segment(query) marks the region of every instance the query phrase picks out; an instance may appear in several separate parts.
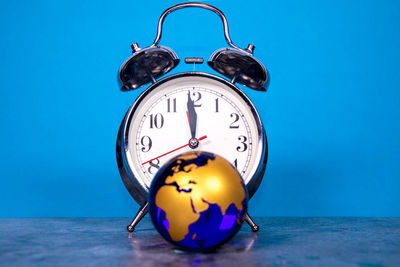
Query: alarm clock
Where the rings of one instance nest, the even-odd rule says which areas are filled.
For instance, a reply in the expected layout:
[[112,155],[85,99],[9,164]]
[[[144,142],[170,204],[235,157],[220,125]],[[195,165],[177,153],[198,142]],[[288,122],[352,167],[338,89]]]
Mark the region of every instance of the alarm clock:
[[[240,173],[246,185],[250,198],[254,195],[262,180],[266,167],[268,150],[265,131],[257,110],[243,91],[234,84],[238,83],[256,91],[265,91],[268,80],[268,74],[264,65],[253,56],[254,45],[249,44],[246,49],[242,49],[233,44],[229,34],[228,22],[223,12],[213,6],[204,3],[188,2],[173,6],[165,10],[159,18],[156,38],[150,46],[141,49],[136,42],[132,46],[133,54],[120,66],[119,79],[122,91],[135,90],[147,84],[152,83],[134,102],[125,114],[118,133],[116,151],[118,167],[124,184],[132,197],[141,207],[132,222],[126,229],[131,232],[147,212],[147,195],[152,180],[159,168],[171,158],[181,153],[193,150],[208,151],[226,158]],[[225,78],[208,73],[191,71],[176,74],[161,78],[177,66],[180,61],[177,55],[171,48],[158,45],[161,39],[163,22],[166,16],[176,10],[191,7],[203,8],[214,12],[221,18],[226,41],[229,47],[216,50],[207,61],[208,65]],[[244,218],[254,231],[260,229],[247,213]],[[199,64],[203,62],[203,58],[185,58],[186,63]]]

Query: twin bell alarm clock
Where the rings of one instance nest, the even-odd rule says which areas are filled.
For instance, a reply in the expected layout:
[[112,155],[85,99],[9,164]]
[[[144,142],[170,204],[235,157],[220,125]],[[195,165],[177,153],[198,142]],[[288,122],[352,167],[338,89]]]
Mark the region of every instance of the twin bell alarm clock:
[[[230,38],[227,19],[223,13],[215,7],[205,3],[187,2],[170,7],[163,12],[158,21],[156,38],[150,46],[142,48],[135,42],[132,46],[133,54],[120,66],[119,77],[122,91],[131,91],[150,84],[140,95],[130,107],[123,118],[118,134],[116,150],[118,167],[124,184],[132,197],[141,207],[132,222],[127,228],[130,233],[148,211],[147,196],[151,182],[161,166],[179,154],[195,150],[211,152],[221,156],[229,161],[242,176],[250,198],[254,195],[262,180],[266,167],[268,152],[266,134],[259,115],[253,104],[243,91],[234,84],[239,84],[258,91],[265,91],[268,80],[268,74],[264,65],[253,56],[254,45],[250,44],[244,49],[237,47]],[[163,22],[167,15],[179,9],[200,8],[212,11],[221,18],[225,37],[228,47],[216,50],[207,61],[208,65],[224,77],[208,73],[191,71],[164,76],[179,64],[180,60],[178,56],[171,48],[159,45],[162,34]],[[258,231],[258,227],[247,212],[244,218],[254,231]],[[185,58],[186,63],[199,64],[203,62],[202,57]]]

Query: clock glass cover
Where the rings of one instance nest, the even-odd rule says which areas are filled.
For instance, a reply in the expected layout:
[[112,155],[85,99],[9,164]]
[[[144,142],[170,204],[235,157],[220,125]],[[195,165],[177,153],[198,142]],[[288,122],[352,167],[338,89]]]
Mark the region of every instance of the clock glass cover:
[[259,167],[263,152],[263,133],[260,119],[255,109],[249,100],[237,87],[214,75],[203,73],[193,72],[173,75],[166,78],[149,87],[130,108],[125,119],[124,133],[125,137],[125,151],[126,159],[136,179],[144,188],[148,189],[154,176],[160,167],[170,159],[178,154],[195,149],[215,153],[227,159],[235,166],[242,176],[247,185]]

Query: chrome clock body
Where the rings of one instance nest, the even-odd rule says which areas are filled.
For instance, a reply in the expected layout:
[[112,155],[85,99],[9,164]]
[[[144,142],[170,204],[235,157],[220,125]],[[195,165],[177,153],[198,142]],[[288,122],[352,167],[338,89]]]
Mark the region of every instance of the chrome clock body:
[[[260,184],[264,175],[267,161],[267,156],[268,152],[266,134],[260,118],[254,106],[247,96],[236,86],[228,81],[212,74],[196,72],[186,72],[169,76],[148,87],[136,100],[128,110],[122,122],[118,133],[117,142],[117,160],[119,169],[123,182],[131,195],[140,206],[145,205],[147,201],[147,193],[149,189],[149,183],[146,178],[141,172],[141,169],[136,167],[142,164],[144,160],[140,161],[136,155],[135,147],[130,144],[133,142],[141,142],[136,138],[130,141],[132,132],[138,130],[131,127],[134,119],[138,120],[142,119],[135,116],[141,103],[159,87],[167,82],[172,83],[176,80],[184,77],[195,80],[191,86],[186,86],[189,88],[197,85],[196,78],[209,79],[217,84],[219,83],[229,89],[246,103],[248,109],[254,121],[256,126],[255,131],[257,135],[252,137],[256,139],[256,146],[252,148],[253,150],[254,163],[252,167],[246,174],[244,178],[249,194],[250,199],[253,196]],[[180,153],[177,150],[176,152],[166,156],[168,159]],[[176,131],[187,132],[186,128],[181,129],[176,129]],[[218,154],[210,145],[209,151]],[[228,129],[225,131],[234,131],[234,129]],[[190,140],[188,136],[184,141]],[[165,136],[166,142],[169,136]],[[195,149],[203,149],[201,146]],[[225,132],[219,133],[223,136]],[[201,112],[198,112],[199,116],[201,116]]]

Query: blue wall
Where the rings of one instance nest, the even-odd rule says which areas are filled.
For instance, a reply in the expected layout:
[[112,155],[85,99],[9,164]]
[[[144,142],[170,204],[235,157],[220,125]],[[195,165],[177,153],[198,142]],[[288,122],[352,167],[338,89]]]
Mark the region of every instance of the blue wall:
[[[269,164],[262,185],[250,203],[250,212],[256,216],[400,216],[400,48],[400,1],[277,1],[234,1],[208,1],[225,12],[230,22],[232,40],[243,48],[250,42],[256,45],[255,56],[267,66],[271,75],[270,90],[266,94],[245,90],[258,108],[267,130],[270,145]],[[0,118],[1,122],[0,183],[0,217],[73,216],[129,216],[136,212],[137,206],[126,191],[120,179],[115,160],[115,139],[120,122],[125,112],[139,92],[122,93],[117,89],[116,76],[119,66],[130,54],[130,44],[136,40],[143,48],[154,40],[157,19],[164,9],[178,2],[172,1],[2,1],[0,5]],[[202,56],[207,59],[214,50],[225,46],[220,20],[213,13],[196,9],[177,12],[167,18],[161,44],[172,47],[181,57]],[[182,63],[175,72],[192,69]],[[210,71],[204,64],[197,70]]]

